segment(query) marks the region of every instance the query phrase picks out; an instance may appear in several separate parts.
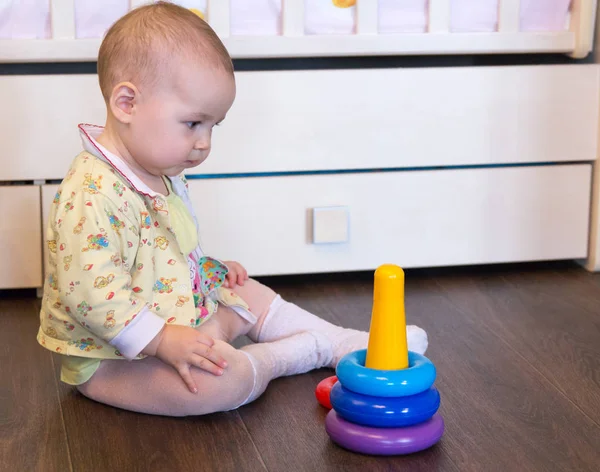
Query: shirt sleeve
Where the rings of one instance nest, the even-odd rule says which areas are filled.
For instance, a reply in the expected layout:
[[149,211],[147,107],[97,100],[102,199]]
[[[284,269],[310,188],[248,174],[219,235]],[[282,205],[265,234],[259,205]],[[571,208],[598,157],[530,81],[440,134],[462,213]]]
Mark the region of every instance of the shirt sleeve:
[[56,250],[63,255],[64,264],[58,264],[56,285],[65,309],[75,320],[94,335],[117,348],[125,358],[133,360],[164,326],[164,320],[149,309],[145,301],[138,295],[139,289],[133,288],[131,274],[140,242],[140,222],[128,217],[114,202],[104,195],[81,192],[67,200],[54,223],[57,228]]

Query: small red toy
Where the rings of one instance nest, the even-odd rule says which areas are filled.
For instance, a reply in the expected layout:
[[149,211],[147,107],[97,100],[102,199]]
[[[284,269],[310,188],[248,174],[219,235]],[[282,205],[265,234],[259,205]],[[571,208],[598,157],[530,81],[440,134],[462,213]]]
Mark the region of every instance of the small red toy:
[[334,384],[338,381],[337,376],[334,375],[323,380],[317,385],[315,393],[317,399],[319,403],[323,406],[328,409],[333,409],[330,401],[330,393],[332,388]]

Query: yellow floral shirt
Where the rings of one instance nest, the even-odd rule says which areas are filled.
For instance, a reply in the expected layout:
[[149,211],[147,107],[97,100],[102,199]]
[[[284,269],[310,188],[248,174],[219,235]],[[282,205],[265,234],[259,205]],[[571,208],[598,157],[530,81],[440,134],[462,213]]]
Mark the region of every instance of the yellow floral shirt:
[[[67,355],[103,359],[144,358],[140,353],[166,323],[197,327],[214,313],[218,303],[238,308],[238,313],[249,313],[247,304],[239,297],[222,286],[227,269],[220,261],[204,256],[199,246],[189,254],[182,251],[178,237],[170,222],[169,198],[154,192],[142,183],[120,159],[103,148],[94,139],[103,129],[89,125],[79,125],[85,151],[76,157],[53,202],[47,228],[48,264],[40,317],[41,323],[37,338],[41,345],[55,352]],[[170,189],[178,195],[188,208],[197,228],[198,224],[190,203],[185,178],[181,176],[170,180]]]

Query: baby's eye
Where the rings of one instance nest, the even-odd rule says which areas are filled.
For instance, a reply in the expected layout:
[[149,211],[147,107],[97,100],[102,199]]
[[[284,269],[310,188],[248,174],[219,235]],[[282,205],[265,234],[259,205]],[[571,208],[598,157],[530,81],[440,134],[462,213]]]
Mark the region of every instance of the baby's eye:
[[197,126],[201,124],[201,122],[197,121],[193,121],[189,122],[186,122],[186,126],[187,125],[189,129],[193,129]]

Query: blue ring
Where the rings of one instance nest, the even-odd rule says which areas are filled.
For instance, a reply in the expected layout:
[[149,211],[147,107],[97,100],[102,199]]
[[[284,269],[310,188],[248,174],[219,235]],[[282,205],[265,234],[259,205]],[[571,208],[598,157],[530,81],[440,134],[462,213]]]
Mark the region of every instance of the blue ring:
[[340,417],[350,422],[366,426],[383,427],[405,427],[424,422],[433,416],[440,407],[440,396],[438,390],[434,387],[415,395],[395,398],[383,397],[374,397],[355,393],[343,387],[340,382],[336,382],[331,391],[330,396],[331,404]]
[[379,397],[395,397],[415,395],[429,389],[433,384],[436,377],[436,369],[432,362],[424,356],[411,351],[408,352],[409,368],[397,370],[382,370],[365,368],[366,349],[350,352],[341,359],[336,368],[336,374],[340,383],[347,389],[360,394]]

